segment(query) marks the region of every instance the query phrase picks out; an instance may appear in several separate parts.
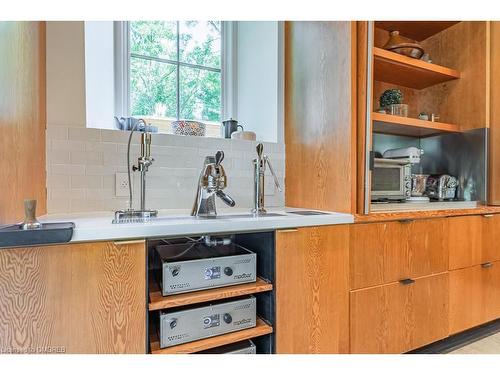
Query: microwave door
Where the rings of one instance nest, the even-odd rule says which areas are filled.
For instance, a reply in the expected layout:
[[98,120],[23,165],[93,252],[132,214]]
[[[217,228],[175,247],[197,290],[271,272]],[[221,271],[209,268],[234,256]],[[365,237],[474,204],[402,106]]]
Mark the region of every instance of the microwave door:
[[383,164],[381,165],[375,165],[375,167],[372,176],[372,196],[376,199],[405,199],[404,190],[404,168],[400,165],[387,165]]

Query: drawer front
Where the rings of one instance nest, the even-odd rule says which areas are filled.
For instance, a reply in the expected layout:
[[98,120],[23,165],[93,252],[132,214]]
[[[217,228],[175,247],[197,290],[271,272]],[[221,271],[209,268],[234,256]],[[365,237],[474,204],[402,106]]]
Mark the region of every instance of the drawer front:
[[483,225],[482,230],[482,252],[481,263],[499,261],[500,259],[500,214],[493,215],[486,215],[482,216]]
[[450,334],[454,334],[496,319],[500,317],[500,261],[487,263],[450,272]]
[[483,231],[483,226],[485,219],[481,216],[464,216],[462,217],[452,217],[448,218],[448,233],[449,255],[449,262],[450,270],[459,269],[476,265],[481,264],[481,256],[483,239],[482,235]]
[[390,283],[407,278],[415,278],[444,272],[448,270],[448,251],[446,231],[447,224],[446,219],[425,219],[405,222],[395,222],[353,225],[351,229],[350,264],[350,285],[352,290]]
[[399,282],[376,287],[352,291],[350,300],[351,312],[350,332],[351,336],[351,353],[402,353],[425,345],[448,336],[448,272],[436,275],[415,279],[413,283],[405,284]]

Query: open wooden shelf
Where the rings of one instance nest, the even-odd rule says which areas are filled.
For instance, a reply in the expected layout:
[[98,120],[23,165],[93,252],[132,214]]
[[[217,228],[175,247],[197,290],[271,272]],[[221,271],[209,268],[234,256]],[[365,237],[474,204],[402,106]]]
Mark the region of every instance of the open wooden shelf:
[[375,27],[388,31],[399,31],[400,35],[417,41],[421,41],[426,39],[458,23],[460,21],[375,21]]
[[420,90],[444,82],[460,78],[460,73],[459,71],[402,55],[376,47],[373,48],[374,60],[374,80],[403,86]]
[[213,289],[190,292],[175,295],[163,296],[156,281],[151,279],[149,283],[149,295],[150,299],[149,306],[150,311],[182,306],[211,301],[258,293],[272,290],[273,286],[271,283],[260,278],[257,278],[257,282],[229,286]]
[[458,125],[438,122],[427,121],[413,118],[397,116],[375,112],[372,112],[371,116],[373,125],[373,132],[377,133],[408,136],[421,137],[425,137],[446,132],[460,132],[460,129]]
[[151,333],[150,338],[151,354],[190,354],[236,342],[261,336],[269,334],[273,332],[273,328],[261,319],[257,317],[256,327],[243,330],[222,335],[199,340],[192,342],[161,349],[159,339],[155,331]]

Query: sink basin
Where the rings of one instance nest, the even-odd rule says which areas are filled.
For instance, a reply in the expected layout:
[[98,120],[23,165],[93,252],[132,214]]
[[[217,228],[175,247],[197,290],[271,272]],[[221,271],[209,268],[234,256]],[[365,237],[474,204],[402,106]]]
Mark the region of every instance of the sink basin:
[[306,211],[290,211],[286,213],[291,214],[306,216],[323,215],[327,215],[329,214],[324,212],[318,211],[310,211],[304,210]]
[[249,213],[247,214],[236,214],[220,215],[216,217],[198,217],[198,219],[207,220],[216,220],[244,218],[249,218],[268,217],[281,217],[286,216],[286,215],[275,213],[266,213],[257,215],[251,214],[253,213]]

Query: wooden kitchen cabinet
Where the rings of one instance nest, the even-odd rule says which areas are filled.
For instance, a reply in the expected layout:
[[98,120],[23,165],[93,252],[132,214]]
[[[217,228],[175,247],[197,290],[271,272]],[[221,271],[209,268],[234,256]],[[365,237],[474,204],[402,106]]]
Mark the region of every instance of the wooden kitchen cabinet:
[[446,337],[448,333],[448,273],[439,274],[415,279],[413,284],[404,284],[399,282],[352,291],[350,298],[350,343],[351,353],[375,353],[379,354],[392,353],[402,353],[425,345]]
[[473,266],[481,263],[483,240],[483,216],[463,216],[461,217],[452,217],[448,218],[448,233],[449,255],[449,268],[452,270]]
[[12,351],[24,353],[50,352],[83,353],[146,353],[146,311],[147,307],[146,286],[146,256],[145,241],[95,242],[0,250],[0,351]]
[[475,266],[483,263],[496,261],[500,260],[500,214],[489,214],[487,215],[479,215],[447,218],[449,222],[448,229],[449,257],[449,262],[450,270],[453,270]]
[[450,273],[450,334],[454,334],[498,318],[500,317],[500,262],[493,262],[452,271]]
[[481,263],[492,262],[500,260],[500,214],[494,214],[490,215],[483,215],[482,218],[483,222],[482,233],[482,250]]
[[349,353],[349,287],[348,283],[349,255],[349,225],[336,225],[318,227],[302,228],[295,230],[276,231],[276,318],[275,331],[277,353]]
[[400,222],[401,221],[352,225],[350,239],[350,282],[351,290],[389,283],[407,278],[414,278],[448,271],[448,258],[446,228],[447,223],[445,218],[428,219]]

